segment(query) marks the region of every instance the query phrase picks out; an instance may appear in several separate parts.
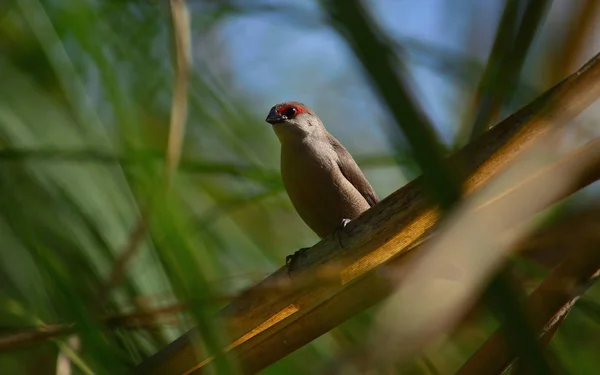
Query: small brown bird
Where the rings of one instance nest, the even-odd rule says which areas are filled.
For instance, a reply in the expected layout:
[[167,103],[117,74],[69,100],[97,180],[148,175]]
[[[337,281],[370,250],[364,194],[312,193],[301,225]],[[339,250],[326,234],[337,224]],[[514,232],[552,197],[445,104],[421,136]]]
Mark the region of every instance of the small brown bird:
[[375,192],[350,154],[338,140],[328,133],[321,121],[311,109],[299,102],[283,102],[272,107],[265,121],[271,124],[281,144],[281,171],[283,182],[289,197],[297,212],[304,221],[318,236],[322,238],[340,228],[369,208],[376,204],[379,200]]

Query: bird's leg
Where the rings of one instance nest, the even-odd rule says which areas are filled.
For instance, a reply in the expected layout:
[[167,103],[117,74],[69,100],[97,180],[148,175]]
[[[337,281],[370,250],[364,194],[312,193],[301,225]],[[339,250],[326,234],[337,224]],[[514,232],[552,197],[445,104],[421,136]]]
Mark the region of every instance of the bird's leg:
[[[288,270],[288,273],[292,271],[293,267],[299,256],[300,256],[310,248],[301,248],[290,255],[286,256],[286,266]],[[345,228],[352,219],[344,218],[334,232],[334,235],[337,236],[340,247],[344,248],[343,242],[341,237],[342,233],[345,233]]]
[[305,251],[309,249],[310,248],[300,248],[300,249],[293,253],[293,254],[286,256],[286,265],[288,269],[290,272],[294,264],[300,255],[302,255]]
[[338,242],[341,248],[344,248],[344,246],[342,242],[341,234],[344,233],[345,233],[345,228],[347,225],[347,224],[352,220],[348,218],[344,218],[341,222],[334,234],[337,236],[338,240]]

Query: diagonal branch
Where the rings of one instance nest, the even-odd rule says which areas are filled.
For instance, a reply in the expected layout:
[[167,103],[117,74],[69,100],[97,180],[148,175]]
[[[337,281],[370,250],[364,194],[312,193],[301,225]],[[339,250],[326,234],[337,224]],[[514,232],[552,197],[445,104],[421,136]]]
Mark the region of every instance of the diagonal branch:
[[[221,318],[230,335],[234,340],[225,350],[232,350],[246,373],[253,373],[269,365],[321,335],[350,317],[384,298],[390,293],[392,286],[388,278],[372,269],[382,264],[392,262],[403,265],[407,257],[399,257],[411,249],[418,250],[414,244],[428,234],[438,219],[437,209],[431,205],[424,192],[421,177],[400,189],[347,225],[348,239],[344,239],[345,249],[340,248],[337,238],[328,236],[300,257],[290,279],[286,269],[281,268],[266,279],[243,293],[221,312]],[[449,159],[450,164],[463,166],[471,173],[465,184],[465,193],[470,193],[485,184],[514,160],[519,154],[552,129],[574,118],[600,96],[600,54],[581,69],[550,90],[545,94],[500,123]],[[137,368],[140,373],[152,374],[193,373],[211,360],[198,363],[195,357],[194,344],[195,331],[191,331],[145,361]],[[557,168],[571,168],[585,162],[593,162],[582,177],[570,186],[569,194],[599,178],[600,141],[596,140],[580,150],[565,157]],[[302,280],[317,280],[324,274],[337,276],[330,282],[303,288]],[[531,178],[552,172],[552,167]]]
[[[596,280],[600,272],[600,234],[595,227],[592,236],[587,236],[587,242],[577,242],[569,249],[570,255],[530,296],[525,305],[531,325],[540,335],[540,340],[549,340],[557,328],[579,298]],[[481,373],[492,374],[501,374],[516,360],[515,355],[508,344],[504,335],[504,327],[501,327],[459,370],[455,375],[477,374]]]

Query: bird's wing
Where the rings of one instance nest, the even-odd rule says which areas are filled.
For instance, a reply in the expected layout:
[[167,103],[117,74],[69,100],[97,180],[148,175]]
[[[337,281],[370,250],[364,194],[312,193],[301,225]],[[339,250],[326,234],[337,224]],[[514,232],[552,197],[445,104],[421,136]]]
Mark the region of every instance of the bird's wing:
[[331,143],[338,156],[338,164],[341,171],[344,176],[357,190],[365,199],[371,207],[379,202],[379,198],[350,154],[340,142],[332,136],[328,135]]

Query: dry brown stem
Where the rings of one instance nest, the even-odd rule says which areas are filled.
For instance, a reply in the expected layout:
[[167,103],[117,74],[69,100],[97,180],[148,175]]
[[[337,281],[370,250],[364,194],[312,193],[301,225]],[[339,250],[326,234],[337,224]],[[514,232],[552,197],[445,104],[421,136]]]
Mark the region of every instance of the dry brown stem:
[[[390,280],[373,269],[387,262],[402,265],[407,257],[401,257],[429,232],[438,219],[437,211],[426,196],[419,178],[403,187],[347,225],[348,238],[344,238],[345,249],[340,248],[337,238],[327,237],[304,254],[290,276],[285,268],[281,268],[261,282],[243,293],[222,311],[221,317],[229,335],[235,340],[224,350],[231,351],[246,373],[253,373],[276,361],[316,338],[355,314],[379,301],[390,293]],[[527,106],[503,121],[452,157],[450,162],[470,173],[464,188],[466,194],[482,186],[507,166],[525,149],[552,129],[574,118],[600,96],[600,57],[596,56],[585,66]],[[212,359],[195,358],[193,330],[172,343],[139,366],[139,372],[149,374],[188,374],[198,372]],[[295,288],[296,280],[304,280],[332,270],[338,273],[337,281],[307,288]],[[572,185],[571,193],[598,176],[598,168],[590,168],[589,176]],[[587,157],[598,156],[598,141],[579,151]]]

